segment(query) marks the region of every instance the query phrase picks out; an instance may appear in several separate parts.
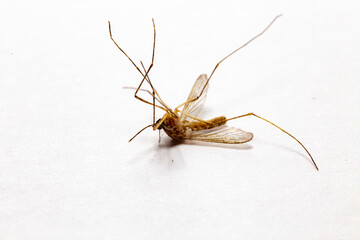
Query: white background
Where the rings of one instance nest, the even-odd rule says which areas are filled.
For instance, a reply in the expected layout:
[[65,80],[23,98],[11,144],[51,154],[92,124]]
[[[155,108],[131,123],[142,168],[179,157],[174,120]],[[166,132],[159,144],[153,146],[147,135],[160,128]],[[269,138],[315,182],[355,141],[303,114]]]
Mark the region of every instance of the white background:
[[[360,239],[360,234],[360,152],[359,143],[360,127],[360,53],[359,1],[287,1],[138,1],[106,1],[101,3],[88,1],[2,1],[0,5],[0,239]],[[134,99],[132,90],[124,90],[122,86],[136,86],[141,77],[109,39],[107,21],[111,19],[114,37],[137,63],[142,59],[149,66],[152,47],[152,16],[156,21],[157,37],[155,65],[150,75],[156,88],[164,100],[173,107],[185,100],[196,78],[203,73],[209,74],[217,61],[259,32],[279,13],[285,14],[260,38],[221,64],[212,80],[203,117],[208,118],[220,115],[231,117],[252,111],[276,123],[300,139],[313,155],[320,169],[316,171],[305,151],[292,139],[267,123],[252,117],[236,120],[229,124],[254,133],[254,141],[238,146],[216,146],[205,144],[173,144],[165,134],[160,145],[157,133],[147,129],[131,143],[126,143],[136,132],[152,122],[152,108]]]

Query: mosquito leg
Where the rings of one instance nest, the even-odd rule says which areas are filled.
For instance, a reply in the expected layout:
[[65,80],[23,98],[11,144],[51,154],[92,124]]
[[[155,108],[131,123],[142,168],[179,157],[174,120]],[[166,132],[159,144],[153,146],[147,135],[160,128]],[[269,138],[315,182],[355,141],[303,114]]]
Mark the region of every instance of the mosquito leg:
[[[146,79],[152,89],[153,103],[155,106],[155,98],[156,100],[155,94],[157,94],[157,96],[158,96],[160,100],[162,105],[166,108],[169,109],[169,107],[164,103],[163,102],[153,86],[149,77],[148,75]],[[155,107],[153,107],[153,123],[155,127]],[[145,73],[146,71],[146,70],[142,61],[140,61],[142,67],[144,71]],[[158,102],[160,101],[158,100],[157,100]]]
[[154,104],[147,101],[141,98],[136,95],[135,94],[135,98],[143,102],[148,104],[159,108],[167,112],[167,109],[164,108],[158,105],[154,105]]
[[151,124],[147,126],[142,129],[133,136],[128,142],[130,142],[143,131],[147,128],[153,126],[153,124]]
[[[141,85],[147,77],[149,72],[151,69],[153,65],[151,64],[148,70],[145,74],[143,79],[142,80],[140,84],[137,88],[134,94],[134,97],[139,100],[150,105],[154,106],[154,104],[147,101],[138,96],[137,95],[138,91],[140,91],[141,87]],[[161,103],[166,107],[164,108],[160,106],[156,105],[155,106],[167,112],[168,111],[169,111],[173,114],[174,114],[171,110],[170,108],[169,110],[163,102]],[[161,99],[160,100],[161,102]]]
[[[167,111],[167,109],[158,105],[157,105],[153,103],[151,103],[136,95],[135,98],[136,98],[141,101],[148,104],[159,108],[165,111]],[[139,91],[143,91],[148,92],[152,97],[153,95],[149,90],[143,89],[139,89]],[[122,87],[125,89],[136,89],[138,88],[130,87]],[[162,104],[159,100],[155,97],[156,100],[161,104]]]
[[[158,103],[162,104],[162,102],[152,93],[148,90],[146,89],[140,88],[139,91],[141,91],[149,93],[149,94],[151,97],[155,97],[155,99]],[[130,87],[127,86],[123,87],[123,89],[128,89],[135,90],[138,88],[136,87]]]
[[141,98],[137,97],[136,95],[139,90],[141,87],[148,73],[151,69],[153,65],[154,59],[155,50],[156,32],[155,27],[154,20],[152,19],[154,31],[154,40],[153,45],[152,60],[151,64],[147,72],[143,73],[142,72],[138,66],[135,63],[126,53],[117,43],[112,36],[110,20],[109,22],[108,20],[110,38],[116,46],[128,59],[134,66],[137,70],[143,77],[143,78],[138,87],[135,93],[135,98],[136,98],[142,101]]
[[[152,94],[149,92],[152,96],[153,98],[153,126],[155,126],[155,98],[156,100],[154,89],[150,80],[149,76],[147,75],[146,79],[152,89]],[[142,61],[140,61],[142,67],[145,73],[146,73],[146,70]]]
[[[154,96],[149,90],[145,89],[141,89],[143,88],[139,89],[139,91],[141,91],[149,93],[151,96],[152,97],[154,97]],[[165,107],[161,101],[159,101],[159,99],[155,96],[155,100],[159,103],[165,108]],[[138,88],[132,87],[123,87],[123,89],[130,89],[135,90]],[[157,106],[155,103],[155,107]]]
[[253,116],[258,118],[264,121],[265,121],[279,129],[291,137],[299,143],[304,149],[307,152],[311,159],[316,169],[319,170],[316,163],[315,162],[310,153],[302,143],[296,138],[288,132],[281,128],[275,124],[264,118],[257,115],[253,113],[249,113],[235,117],[227,119],[227,121],[233,120],[239,118],[249,116]]
[[168,110],[164,108],[157,105],[154,105],[154,104],[147,101],[138,96],[137,95],[138,92],[141,88],[142,83],[143,83],[146,78],[148,74],[151,69],[152,65],[151,64],[148,70],[144,76],[144,77],[141,82],[139,86],[137,88],[134,94],[134,97],[139,100],[145,103],[150,104],[150,105],[155,106],[165,111],[166,111]]
[[[152,58],[151,63],[147,71],[146,71],[142,61],[141,64],[145,72],[145,76],[143,73],[143,79],[139,85],[139,86],[135,93],[135,98],[137,93],[141,87],[145,79],[146,79],[152,89],[154,94],[156,94],[164,107],[173,114],[174,114],[172,110],[164,103],[159,95],[151,82],[150,78],[149,78],[148,74],[153,66],[154,62],[155,55],[156,37],[156,29],[154,19],[152,19],[154,33],[153,44]],[[153,121],[155,124],[155,109],[154,107],[153,114]],[[155,100],[153,98],[153,104]]]
[[[154,94],[158,97],[160,101],[163,105],[163,106],[169,110],[171,111],[169,112],[173,112],[170,107],[169,108],[161,98],[157,91],[156,90],[154,86],[153,88],[153,86],[149,77],[150,76],[147,76],[147,80],[149,84],[152,89]],[[143,66],[144,71],[146,71],[144,66],[142,62],[141,61],[142,68]]]
[[[154,95],[154,94],[150,92],[150,91],[146,89],[140,88],[139,91],[141,91],[149,93],[151,96],[152,98]],[[135,90],[138,88],[136,87],[124,86],[123,89],[128,89]],[[159,101],[156,97],[154,98],[158,101]]]
[[263,31],[256,35],[244,44],[230,53],[217,63],[211,73],[199,95],[195,98],[185,102],[177,107],[176,109],[188,103],[190,103],[199,99],[200,98],[213,75],[216,70],[221,63],[229,57],[238,51],[243,48],[266,32],[270,27],[278,18],[282,16],[282,14],[278,15],[267,25],[267,26]]
[[113,38],[112,36],[111,27],[110,21],[108,21],[109,29],[109,31],[110,37],[113,42],[116,46],[129,60],[140,73],[142,76],[143,74],[139,68],[133,61],[126,53],[116,42]]
[[175,113],[180,112],[180,110],[177,110],[184,105],[185,105],[194,101],[198,100],[200,96],[197,97],[189,100],[188,100],[185,102],[181,104],[174,109]]
[[[159,98],[158,100],[165,108],[175,116],[177,115],[172,111],[170,107],[166,105],[164,101],[162,100],[160,96],[156,90],[153,86],[149,77],[147,73],[146,75],[147,75],[146,79],[153,91],[154,97],[155,95]],[[142,62],[141,63],[141,64],[145,72],[148,73],[149,71],[150,70],[146,71],[144,66]]]
[[[156,35],[156,30],[155,26],[154,19],[152,19],[154,34],[153,45],[152,58],[151,63],[147,71],[145,71],[145,75],[140,71],[143,76],[143,79],[139,85],[138,89],[136,90],[135,95],[135,97],[138,91],[141,87],[145,79],[147,79],[148,74],[153,66],[155,54]],[[150,81],[149,82],[149,83],[152,89],[153,89],[153,87]],[[138,71],[140,70],[139,68]]]
[[[108,20],[109,30],[110,37],[113,42],[116,46],[128,59],[134,66],[143,77],[144,79],[141,81],[140,86],[140,88],[143,82],[146,77],[146,73],[145,76],[140,69],[135,63],[126,53],[117,43],[113,38],[112,36],[110,20],[109,22]],[[148,71],[150,71],[150,70],[152,67],[154,60],[155,49],[156,33],[154,20],[152,19],[154,31],[154,40],[153,44],[152,61]]]
[[[112,36],[110,20],[109,22],[108,20],[110,38],[116,46],[129,60],[143,77],[143,78],[135,92],[134,97],[140,100],[149,104],[151,104],[137,96],[137,94],[142,85],[145,80],[146,79],[147,79],[149,84],[151,87],[153,91],[158,97],[164,107],[175,116],[176,116],[174,112],[164,103],[154,87],[153,86],[150,80],[147,76],[149,72],[153,66],[155,54],[156,38],[156,30],[154,20],[153,18],[152,20],[154,32],[153,48],[152,53],[152,58],[151,63],[147,71],[145,71],[145,75],[136,64],[117,43],[113,38]],[[154,105],[154,101],[153,99],[153,103]]]

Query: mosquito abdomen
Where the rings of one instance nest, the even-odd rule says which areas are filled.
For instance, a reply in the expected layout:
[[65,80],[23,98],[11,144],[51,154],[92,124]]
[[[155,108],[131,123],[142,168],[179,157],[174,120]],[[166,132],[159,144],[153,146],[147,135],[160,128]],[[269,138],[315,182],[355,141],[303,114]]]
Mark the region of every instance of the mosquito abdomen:
[[219,126],[224,125],[227,121],[226,117],[222,116],[220,116],[206,121],[206,122],[199,121],[187,123],[189,124],[188,127],[192,129],[190,130],[196,131],[200,130],[209,129]]

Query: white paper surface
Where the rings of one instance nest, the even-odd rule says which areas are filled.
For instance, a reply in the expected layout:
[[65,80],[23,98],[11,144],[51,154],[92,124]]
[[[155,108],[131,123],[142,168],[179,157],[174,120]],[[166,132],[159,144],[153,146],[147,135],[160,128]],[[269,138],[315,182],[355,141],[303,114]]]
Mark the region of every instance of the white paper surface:
[[[0,12],[0,239],[358,239],[360,235],[360,185],[359,140],[360,102],[359,5],[357,1],[213,1],[186,1],[174,3],[166,1],[115,1],[95,2],[3,1]],[[279,13],[285,14],[263,36],[221,64],[211,81],[203,118],[210,118],[223,115],[230,117],[252,112],[269,119],[299,138],[312,154],[321,171],[316,171],[305,151],[292,139],[267,123],[251,117],[235,120],[228,124],[254,133],[254,140],[244,145],[222,147],[205,144],[173,144],[165,134],[160,145],[157,132],[146,130],[130,143],[126,142],[138,131],[152,122],[152,107],[134,99],[132,90],[124,90],[122,86],[136,86],[142,77],[109,39],[107,21],[111,20],[114,37],[137,64],[142,60],[147,67],[150,63],[153,37],[151,18],[155,19],[157,34],[155,65],[149,77],[165,102],[172,108],[185,101],[196,78],[203,73],[209,74],[219,60],[258,33]],[[163,115],[158,111],[156,119]]]

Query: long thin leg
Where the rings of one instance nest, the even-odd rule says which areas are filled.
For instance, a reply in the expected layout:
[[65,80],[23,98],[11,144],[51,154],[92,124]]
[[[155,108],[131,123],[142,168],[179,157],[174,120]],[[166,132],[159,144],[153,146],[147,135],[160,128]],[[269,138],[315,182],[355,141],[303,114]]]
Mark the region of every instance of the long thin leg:
[[288,132],[281,128],[275,124],[264,118],[257,115],[253,113],[249,113],[235,117],[227,119],[227,121],[233,120],[239,118],[249,116],[254,116],[269,123],[282,131],[291,137],[295,140],[303,147],[310,157],[316,169],[319,170],[316,163],[315,162],[310,153],[302,143],[296,138]]
[[[145,75],[143,75],[141,71],[140,71],[143,76],[143,79],[140,84],[138,88],[139,89],[140,89],[142,84],[147,77],[148,74],[153,66],[155,53],[156,34],[156,30],[154,20],[153,18],[152,20],[154,32],[153,49],[152,54],[152,58],[151,63],[148,69],[148,71],[145,71]],[[151,83],[150,84],[150,85],[153,90],[153,87]],[[137,94],[138,90],[135,92],[135,96]]]
[[[167,107],[165,106],[164,106],[165,108],[159,106],[153,103],[151,103],[138,96],[137,95],[138,91],[144,91],[144,89],[140,89],[141,85],[145,79],[147,79],[148,72],[150,71],[151,65],[150,67],[144,76],[144,77],[140,84],[136,89],[135,87],[136,91],[134,95],[135,98],[143,102],[153,106],[156,107],[157,107],[165,111],[168,111],[168,109],[164,109]],[[149,92],[153,97],[154,97],[153,94],[152,94]],[[164,105],[163,102],[162,105]],[[140,72],[142,73],[141,70]]]
[[113,38],[112,36],[110,20],[109,22],[108,20],[110,38],[116,46],[129,60],[143,77],[143,78],[136,91],[134,95],[134,97],[140,100],[141,101],[148,103],[148,102],[141,98],[137,96],[137,93],[141,87],[148,73],[151,69],[153,65],[155,49],[155,44],[156,34],[154,21],[152,18],[154,30],[154,38],[153,49],[152,58],[152,62],[147,72],[145,70],[145,74],[143,73],[142,72],[138,66],[135,63],[126,53],[116,42]]
[[[150,105],[154,106],[153,103],[151,103],[137,96],[136,97],[136,98],[145,103]],[[158,105],[155,105],[155,107],[157,107],[167,112],[167,109],[164,108]]]
[[[155,94],[159,99],[159,100],[165,108],[167,108],[172,114],[173,112],[170,107],[166,105],[164,101],[162,100],[160,96],[156,90],[153,86],[149,77],[150,76],[147,76],[147,80],[153,91],[154,94],[155,92]],[[142,68],[143,66],[144,71],[146,71],[144,66],[142,62],[141,61]]]
[[[156,99],[155,94],[155,92],[151,82],[149,76],[147,76],[147,79],[146,79],[150,86],[151,86],[152,90],[152,94],[151,94],[153,97],[153,127],[155,124],[155,97]],[[146,70],[142,61],[140,61],[140,62],[142,66],[144,71],[146,72]]]
[[179,108],[187,104],[195,101],[199,99],[200,95],[199,96],[193,99],[188,100],[185,102],[184,102],[176,107],[174,110],[175,113],[180,112],[182,111],[178,110]]
[[[145,102],[146,103],[147,103],[155,107],[157,107],[165,111],[166,111],[168,110],[164,107],[162,107],[153,103],[151,103],[143,99],[140,101],[144,100]],[[154,97],[154,96],[149,90],[145,89],[141,89],[143,88],[139,89],[139,91],[141,91],[149,93],[152,96],[150,97]],[[123,87],[124,89],[128,89],[135,90],[138,88],[134,87]],[[162,104],[162,102],[158,100],[155,96],[155,100],[159,103]]]
[[147,128],[153,126],[153,124],[151,124],[147,126],[142,129],[133,136],[128,142],[130,142],[143,131]]
[[[139,91],[141,91],[149,93],[150,96],[155,98],[155,99],[158,103],[163,104],[155,95],[148,90],[146,89],[140,88]],[[123,89],[127,89],[136,90],[137,88],[138,87],[134,87],[124,86]]]
[[116,42],[113,38],[112,36],[111,27],[110,21],[108,21],[109,29],[109,31],[110,37],[113,42],[117,47],[130,61],[140,73],[140,74],[144,76],[144,75],[139,68],[133,61],[126,53]]
[[[156,34],[156,30],[155,26],[154,19],[152,19],[154,31],[153,51],[152,52],[152,60],[150,65],[148,71],[145,71],[145,75],[140,69],[134,62],[126,53],[116,42],[113,38],[112,36],[110,20],[109,22],[108,20],[110,39],[111,37],[111,39],[119,50],[125,55],[138,71],[142,76],[143,78],[135,92],[134,97],[144,102],[148,103],[150,103],[146,101],[137,96],[137,94],[143,83],[147,77],[148,73],[151,69],[153,66],[154,59],[155,53]],[[157,96],[158,96],[161,102],[162,101],[156,90],[151,83],[150,81],[149,84]],[[165,108],[171,112],[175,115],[171,109],[164,104]]]
[[278,15],[277,15],[268,25],[264,30],[252,38],[247,42],[238,48],[233,51],[216,64],[207,81],[200,93],[197,97],[186,102],[177,107],[178,108],[188,103],[195,101],[200,98],[209,82],[213,75],[216,70],[221,63],[226,59],[238,51],[243,48],[266,32],[270,27],[278,18],[282,16],[282,14]]

